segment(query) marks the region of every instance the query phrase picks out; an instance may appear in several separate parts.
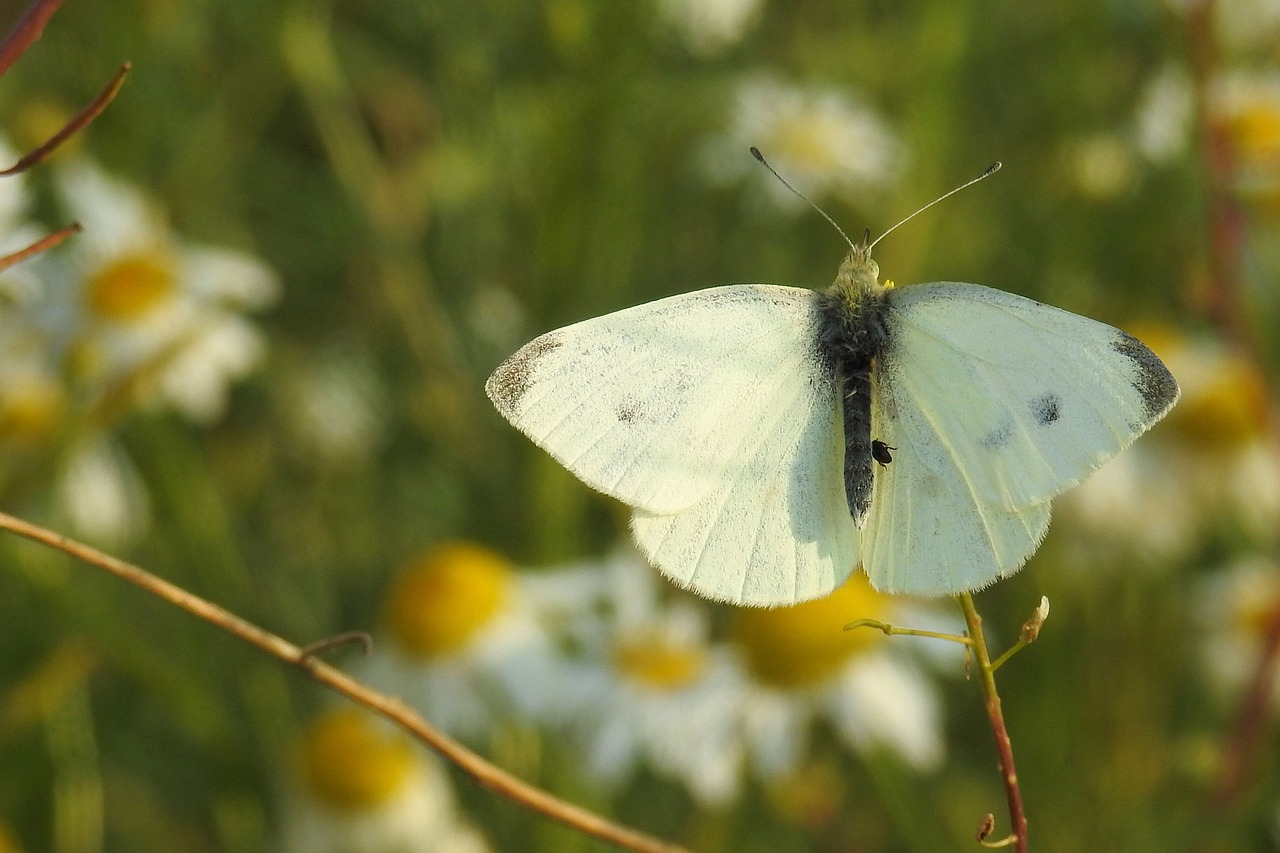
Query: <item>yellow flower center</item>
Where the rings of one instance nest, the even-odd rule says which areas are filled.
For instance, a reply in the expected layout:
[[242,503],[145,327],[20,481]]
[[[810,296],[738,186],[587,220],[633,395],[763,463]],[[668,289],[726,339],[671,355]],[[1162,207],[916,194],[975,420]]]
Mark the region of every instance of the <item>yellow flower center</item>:
[[1258,438],[1265,431],[1269,410],[1265,380],[1249,362],[1236,356],[1224,360],[1207,384],[1188,394],[1175,410],[1179,432],[1197,447],[1210,448],[1226,448],[1237,447]]
[[414,765],[413,743],[393,730],[376,726],[373,718],[353,708],[329,712],[319,719],[305,738],[302,748],[303,773],[306,784],[319,799],[338,809],[351,810],[369,809],[386,803],[402,788]]
[[1257,101],[1233,118],[1230,124],[1230,129],[1242,159],[1248,162],[1262,162],[1273,161],[1280,156],[1280,105],[1273,101]]
[[745,609],[738,612],[734,636],[745,652],[749,668],[756,679],[765,684],[787,688],[794,688],[819,683],[829,678],[843,666],[849,658],[875,644],[884,635],[869,629],[843,630],[844,625],[861,618],[882,618],[887,598],[871,589],[863,573],[858,570],[844,585],[825,598],[777,609]]
[[391,634],[405,651],[420,657],[429,657],[460,649],[500,611],[509,598],[513,575],[509,562],[495,552],[475,544],[459,542],[443,545],[419,557],[393,584],[388,598],[387,619]]
[[90,310],[99,317],[118,322],[137,320],[153,310],[172,295],[177,284],[171,260],[160,252],[129,255],[116,259],[96,272],[87,283],[86,301]]
[[22,376],[9,379],[0,399],[0,437],[18,441],[32,442],[48,435],[56,425],[62,414],[65,401],[62,388],[49,378],[41,376]]
[[841,165],[837,160],[835,154],[841,147],[831,141],[846,132],[844,128],[839,127],[816,111],[808,111],[800,115],[794,116],[775,131],[772,149],[782,158],[786,159],[800,167],[822,175],[828,175],[839,170]]
[[646,687],[662,690],[677,690],[695,681],[704,671],[707,660],[707,650],[699,644],[673,642],[653,632],[647,632],[641,635],[617,642],[613,652],[614,665],[624,676]]

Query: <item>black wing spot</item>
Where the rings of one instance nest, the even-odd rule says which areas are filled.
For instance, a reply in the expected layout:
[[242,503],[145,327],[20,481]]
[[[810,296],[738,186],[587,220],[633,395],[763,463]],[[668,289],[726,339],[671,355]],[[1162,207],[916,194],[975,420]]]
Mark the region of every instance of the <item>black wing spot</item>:
[[1046,426],[1055,422],[1061,417],[1062,402],[1060,396],[1055,393],[1047,393],[1030,400],[1031,411],[1037,423],[1042,426]]
[[1013,435],[1013,426],[1011,421],[1007,420],[1000,425],[988,432],[980,441],[981,446],[993,450],[997,450],[1007,445],[1010,441]]
[[881,440],[873,440],[871,443],[871,454],[873,459],[883,467],[887,467],[893,460],[890,451],[897,451],[896,447],[889,446]]

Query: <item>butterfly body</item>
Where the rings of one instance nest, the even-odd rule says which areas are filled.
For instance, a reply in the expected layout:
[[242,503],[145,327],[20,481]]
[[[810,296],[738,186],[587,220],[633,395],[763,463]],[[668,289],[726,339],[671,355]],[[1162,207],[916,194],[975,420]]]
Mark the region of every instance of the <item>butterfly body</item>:
[[1077,483],[1166,413],[1178,397],[1177,383],[1147,347],[1117,329],[1025,298],[978,285],[943,282],[898,288],[882,285],[866,244],[854,247],[826,292],[770,285],[730,285],[673,296],[551,331],[528,344],[496,369],[485,387],[500,413],[587,484],[632,506],[634,537],[649,559],[675,582],[712,598],[748,605],[779,605],[827,594],[861,563],[877,589],[937,596],[979,588],[1017,570],[1036,549],[1048,526],[1050,499]]

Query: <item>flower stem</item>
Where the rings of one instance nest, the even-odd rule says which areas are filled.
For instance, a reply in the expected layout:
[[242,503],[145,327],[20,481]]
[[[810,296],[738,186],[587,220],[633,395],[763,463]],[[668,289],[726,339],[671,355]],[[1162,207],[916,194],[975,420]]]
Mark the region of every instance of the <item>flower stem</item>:
[[1001,703],[994,677],[994,670],[982,629],[982,620],[977,611],[970,593],[964,592],[958,596],[972,642],[971,647],[976,661],[987,710],[994,734],[1001,771],[1005,787],[1012,831],[1012,846],[1015,853],[1027,853],[1027,822],[1015,767],[1011,741],[1003,717]]
[[968,646],[972,643],[971,638],[967,636],[917,629],[900,627],[870,618],[863,618],[850,623],[844,626],[844,631],[849,631],[859,628],[870,628],[881,631],[888,636],[899,635],[918,636],[955,642]]

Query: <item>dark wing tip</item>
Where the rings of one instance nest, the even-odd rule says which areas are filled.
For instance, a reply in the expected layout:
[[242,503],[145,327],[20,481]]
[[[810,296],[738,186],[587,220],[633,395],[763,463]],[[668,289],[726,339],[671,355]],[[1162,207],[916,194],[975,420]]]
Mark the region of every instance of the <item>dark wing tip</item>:
[[499,365],[485,383],[486,394],[502,414],[509,419],[518,409],[522,398],[533,384],[533,376],[538,360],[562,345],[556,333],[552,332],[539,337],[527,344]]
[[1174,377],[1162,361],[1142,342],[1124,332],[1118,332],[1112,346],[1119,353],[1131,359],[1137,368],[1132,385],[1142,398],[1149,423],[1153,423],[1169,411],[1179,397],[1180,389]]

